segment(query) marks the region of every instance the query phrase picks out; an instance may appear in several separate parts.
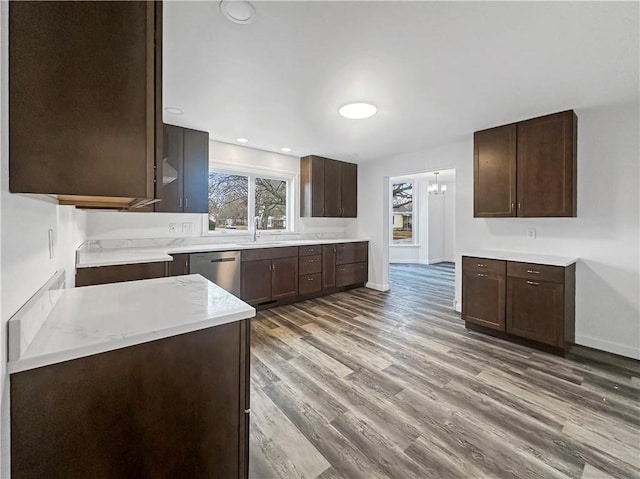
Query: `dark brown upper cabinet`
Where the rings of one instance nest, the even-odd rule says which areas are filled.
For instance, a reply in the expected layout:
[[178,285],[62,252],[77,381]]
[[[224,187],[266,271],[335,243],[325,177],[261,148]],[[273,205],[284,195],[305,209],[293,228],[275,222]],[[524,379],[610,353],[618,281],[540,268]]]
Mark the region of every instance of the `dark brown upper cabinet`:
[[577,115],[571,110],[474,133],[474,217],[576,217],[577,210]]
[[60,203],[80,206],[122,209],[147,205],[155,200],[155,164],[162,152],[162,2],[107,2],[97,1],[69,2],[65,1],[35,2],[11,1],[9,7],[9,186],[12,193],[56,194]]
[[155,212],[164,212],[208,213],[208,175],[209,133],[165,124],[164,129],[164,152],[158,166],[158,197],[161,201],[155,204]]
[[344,217],[353,218],[357,217],[357,168],[356,164],[311,155],[301,158],[301,217]]

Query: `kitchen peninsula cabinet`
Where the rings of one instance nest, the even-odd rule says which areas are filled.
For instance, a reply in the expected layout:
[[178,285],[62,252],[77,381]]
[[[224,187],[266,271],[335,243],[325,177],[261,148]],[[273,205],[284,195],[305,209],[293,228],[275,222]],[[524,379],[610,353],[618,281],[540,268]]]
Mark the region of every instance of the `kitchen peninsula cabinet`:
[[174,276],[185,275],[190,274],[189,267],[189,254],[175,254],[171,255],[173,259],[169,264],[169,276]]
[[474,217],[575,217],[577,213],[577,117],[573,111],[567,111],[480,131],[474,133]]
[[545,264],[521,261],[510,261],[508,256],[503,259],[463,256],[462,275],[462,316],[467,327],[503,333],[505,338],[525,340],[536,346],[549,347],[555,352],[566,353],[567,347],[575,341],[575,261],[561,261],[557,264]]
[[[197,274],[179,278],[167,278],[65,290],[58,302],[67,306],[52,309],[29,346],[11,351],[8,365],[11,401],[11,477],[15,479],[54,478],[246,478],[248,473],[249,422],[250,416],[250,319],[256,310]],[[20,324],[42,313],[47,308],[34,308],[30,314],[23,315]]]
[[208,176],[209,154],[209,133],[177,126],[165,124],[163,128],[164,132],[164,139],[163,144],[164,152],[159,167],[158,198],[162,200],[153,205],[156,212],[208,213]]
[[317,156],[312,155],[301,158],[301,217],[357,217],[357,164],[349,163]]
[[124,209],[145,206],[155,201],[155,167],[162,150],[162,2],[111,2],[95,1],[69,2],[65,1],[33,2],[11,1],[9,7],[9,188],[11,193],[32,193],[57,195],[59,203],[75,206]]

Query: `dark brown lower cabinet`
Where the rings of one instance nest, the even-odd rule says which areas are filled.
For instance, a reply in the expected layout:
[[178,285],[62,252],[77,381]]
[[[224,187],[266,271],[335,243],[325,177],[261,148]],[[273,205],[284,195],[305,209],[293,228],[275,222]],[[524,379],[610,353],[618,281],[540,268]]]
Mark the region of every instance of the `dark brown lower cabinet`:
[[336,256],[337,250],[335,244],[322,245],[322,289],[328,289],[335,288],[336,272]]
[[336,287],[341,287],[366,282],[368,278],[368,265],[365,261],[360,263],[345,264],[337,266],[336,277]]
[[275,300],[290,297],[294,297],[298,295],[298,257],[291,257],[287,258],[278,258],[272,260],[271,281],[271,299]]
[[505,330],[505,277],[500,275],[483,273],[472,271],[467,271],[463,273],[463,319],[468,322],[475,323],[482,326],[503,331]]
[[241,298],[248,303],[254,305],[266,302],[271,301],[271,259],[263,259],[265,260],[247,261],[241,262]]
[[189,254],[172,254],[173,260],[169,266],[169,276],[188,275],[189,273]]
[[76,286],[88,286],[92,285],[113,283],[165,277],[169,275],[170,262],[153,262],[151,263],[144,263],[106,266],[83,268],[77,268],[76,273]]
[[248,474],[249,415],[250,319],[231,323],[17,373],[10,375],[11,413],[11,474],[14,479],[55,478],[172,478],[183,477],[246,478]]
[[565,267],[530,263],[496,260],[473,257],[463,257],[462,306],[462,316],[467,326],[479,326],[504,333],[509,338],[519,338],[533,342],[533,345],[544,345],[565,353],[568,346],[575,341],[575,263]]

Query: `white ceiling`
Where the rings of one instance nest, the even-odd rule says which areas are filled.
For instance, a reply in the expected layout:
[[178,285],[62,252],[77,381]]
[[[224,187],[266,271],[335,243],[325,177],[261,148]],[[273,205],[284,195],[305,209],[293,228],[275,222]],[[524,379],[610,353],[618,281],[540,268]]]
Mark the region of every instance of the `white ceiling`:
[[[401,153],[420,150],[470,135],[473,131],[558,111],[639,100],[639,2],[383,2],[286,2],[254,1],[258,17],[252,25],[237,25],[224,18],[216,1],[170,2],[164,3],[164,105],[182,108],[184,115],[164,114],[164,121],[209,131],[213,140],[232,142],[239,136],[251,139],[247,146],[279,152],[282,146],[292,147],[291,156],[315,154],[356,162],[385,158]],[[362,99],[376,103],[379,113],[367,120],[346,120],[336,113],[341,104]]]

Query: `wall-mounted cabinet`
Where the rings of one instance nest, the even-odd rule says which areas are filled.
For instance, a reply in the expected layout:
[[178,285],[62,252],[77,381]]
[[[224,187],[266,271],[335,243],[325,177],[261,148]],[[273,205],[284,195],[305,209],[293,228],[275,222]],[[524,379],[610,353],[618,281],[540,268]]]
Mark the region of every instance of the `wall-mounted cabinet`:
[[474,133],[474,217],[575,217],[577,213],[577,117],[573,111],[566,111],[529,120],[480,131]]
[[155,199],[154,166],[162,151],[162,47],[162,2],[104,2],[98,1],[76,2],[57,1],[45,2],[16,2],[9,2],[9,188],[12,193],[55,194],[61,204],[106,208],[127,208],[149,204]]
[[155,212],[208,213],[208,175],[209,133],[165,124],[164,129],[163,153],[162,160],[158,166],[158,198],[162,200],[155,204]]
[[312,155],[301,158],[301,217],[344,217],[353,218],[357,217],[357,164],[349,163]]

